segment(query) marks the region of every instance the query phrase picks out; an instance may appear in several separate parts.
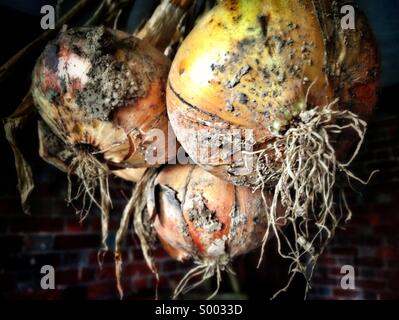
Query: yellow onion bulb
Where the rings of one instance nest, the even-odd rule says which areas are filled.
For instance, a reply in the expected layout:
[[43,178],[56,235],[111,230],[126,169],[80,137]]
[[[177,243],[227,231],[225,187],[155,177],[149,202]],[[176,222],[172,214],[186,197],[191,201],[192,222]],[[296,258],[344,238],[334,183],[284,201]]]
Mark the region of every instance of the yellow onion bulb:
[[210,132],[214,136],[235,129],[249,129],[253,131],[254,151],[260,150],[289,129],[300,113],[317,106],[321,108],[329,106],[337,99],[334,109],[350,111],[366,120],[375,105],[379,68],[376,48],[373,36],[365,18],[356,8],[355,30],[342,28],[339,2],[328,0],[315,1],[309,0],[251,0],[223,0],[201,20],[186,38],[179,49],[171,67],[167,90],[167,105],[170,121],[179,141],[193,160],[214,174],[238,184],[257,185],[257,174],[242,175],[234,168],[239,166],[234,159],[227,159],[211,153],[205,164],[198,155],[206,153],[210,145],[193,142],[193,132]]
[[[90,152],[103,156],[106,162],[125,167],[149,167],[146,157],[147,146],[153,142],[148,133],[155,128],[167,137],[168,125],[165,102],[165,88],[170,62],[163,54],[144,42],[123,32],[98,27],[73,29],[62,32],[55,40],[49,43],[38,60],[34,70],[32,91],[35,103],[41,116],[56,135],[73,148],[87,147]],[[166,145],[158,151],[157,158],[166,162],[168,157]]]
[[[153,183],[152,192],[148,193],[147,209],[157,235],[164,248],[171,256],[180,261],[192,258],[197,264],[216,272],[217,268],[223,269],[228,266],[231,259],[239,255],[247,253],[261,245],[268,226],[265,203],[260,191],[253,193],[251,189],[236,186],[214,176],[198,166],[191,165],[166,166],[158,175]],[[264,192],[265,200],[271,201],[271,193]],[[276,221],[280,225],[284,225],[284,219]],[[279,214],[284,213],[279,207]]]

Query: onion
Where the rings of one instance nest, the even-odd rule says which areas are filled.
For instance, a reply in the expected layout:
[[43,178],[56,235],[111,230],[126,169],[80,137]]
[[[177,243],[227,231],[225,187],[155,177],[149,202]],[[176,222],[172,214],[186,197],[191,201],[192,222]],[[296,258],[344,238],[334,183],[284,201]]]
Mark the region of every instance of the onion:
[[[255,150],[263,149],[265,145],[290,128],[300,113],[318,106],[327,106],[339,98],[333,109],[352,111],[364,118],[368,116],[375,104],[378,66],[376,51],[371,33],[361,13],[356,11],[356,30],[341,31],[340,20],[328,20],[327,12],[336,13],[330,1],[319,1],[326,9],[313,5],[314,1],[284,1],[256,0],[252,1],[224,1],[203,18],[185,40],[179,50],[172,64],[167,91],[169,117],[178,139],[189,154],[197,163],[202,163],[198,155],[208,144],[194,143],[192,132],[199,131],[220,134],[231,129],[252,129],[256,141]],[[256,174],[240,175],[234,160],[226,164],[226,160],[211,155],[206,164],[208,169],[216,174],[237,184],[256,185],[258,181]],[[331,29],[322,29],[326,23]]]
[[167,137],[167,121],[164,97],[164,88],[169,65],[168,59],[155,49],[140,40],[122,32],[110,30],[101,27],[73,29],[64,32],[53,42],[49,44],[37,62],[33,75],[32,93],[39,113],[52,130],[66,143],[77,148],[86,148],[97,151],[108,162],[118,165],[133,167],[147,167],[146,152],[146,133],[152,129],[162,130]]
[[[309,281],[308,262],[314,263],[339,224],[350,217],[350,210],[339,210],[347,208],[344,193],[338,192],[341,197],[335,198],[333,192],[340,188],[335,181],[350,177],[366,183],[353,175],[348,168],[360,149],[367,127],[366,121],[370,115],[376,102],[379,68],[376,46],[365,17],[356,9],[356,30],[342,30],[339,2],[330,0],[252,0],[227,0],[221,2],[200,21],[183,42],[171,66],[167,90],[167,109],[172,126],[179,141],[192,159],[213,174],[237,185],[251,187],[255,190],[271,189],[274,195],[270,209],[266,213],[277,238],[287,241],[290,252],[282,255],[293,262],[291,269],[303,273]],[[276,226],[278,201],[285,207],[284,217],[294,226],[295,240],[289,241]],[[241,133],[237,143],[227,148],[218,142],[222,137],[234,135],[237,130]],[[243,132],[252,133],[248,138]]]
[[[107,29],[103,27],[87,28],[65,30],[53,41],[49,43],[39,58],[33,72],[32,95],[39,114],[49,128],[59,139],[58,148],[51,145],[51,139],[45,139],[46,135],[42,135],[41,153],[47,161],[67,171],[69,183],[67,202],[71,203],[82,196],[82,209],[75,208],[83,220],[89,212],[93,203],[101,209],[103,250],[108,250],[106,242],[108,235],[109,214],[111,203],[108,187],[108,176],[111,172],[118,176],[131,181],[138,181],[146,167],[157,165],[167,161],[169,157],[167,144],[157,149],[156,162],[153,153],[148,154],[154,141],[154,131],[168,137],[168,122],[165,101],[165,88],[170,62],[161,52],[142,41],[123,32]],[[82,183],[73,191],[70,174],[76,174]],[[100,201],[95,198],[99,189]],[[68,159],[63,158],[66,152],[70,155]],[[151,162],[147,161],[150,154]]]
[[[200,283],[216,273],[219,285],[222,270],[230,270],[230,260],[239,255],[244,254],[258,247],[261,243],[267,228],[266,211],[261,191],[253,193],[249,188],[237,187],[214,176],[197,166],[191,165],[166,166],[157,176],[153,183],[147,199],[148,214],[150,215],[149,224],[153,225],[158,237],[166,251],[173,257],[180,261],[193,258],[197,266],[186,275],[176,289],[175,297],[183,291],[191,278],[202,275]],[[264,192],[263,197],[268,201],[272,198],[270,193]],[[284,221],[279,221],[280,225],[284,225]]]
[[[164,55],[144,42],[125,33],[99,27],[72,29],[61,33],[55,41],[49,43],[37,62],[33,74],[32,94],[35,104],[42,118],[52,131],[65,145],[65,149],[75,154],[68,167],[68,173],[76,173],[82,181],[82,185],[78,188],[77,195],[84,194],[83,209],[79,211],[85,216],[93,202],[102,207],[95,199],[95,190],[99,184],[107,186],[106,180],[102,179],[112,170],[118,175],[133,180],[140,178],[132,168],[143,168],[153,165],[158,165],[168,160],[167,145],[157,149],[156,163],[147,161],[149,148],[153,142],[152,133],[155,129],[168,136],[168,123],[164,98],[166,78],[170,63]],[[69,202],[76,198],[69,193]],[[103,190],[104,195],[109,198],[107,190]]]

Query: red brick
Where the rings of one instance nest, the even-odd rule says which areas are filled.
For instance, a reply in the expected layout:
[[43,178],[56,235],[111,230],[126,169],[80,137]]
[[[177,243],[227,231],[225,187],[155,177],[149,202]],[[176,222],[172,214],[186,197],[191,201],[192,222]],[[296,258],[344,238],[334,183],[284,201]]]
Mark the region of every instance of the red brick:
[[123,271],[124,275],[135,276],[147,276],[152,275],[152,272],[144,261],[138,261],[140,262],[135,262],[123,265]]
[[96,247],[100,248],[101,239],[100,235],[90,234],[85,235],[81,234],[79,235],[59,235],[55,237],[54,245],[54,249],[59,250],[82,249],[87,248],[96,248]]
[[379,298],[382,300],[398,300],[399,298],[399,291],[395,291],[397,292],[383,292],[379,294]]
[[376,251],[377,256],[382,257],[398,257],[399,259],[399,250],[398,248],[390,247],[380,247],[382,248],[378,248]]
[[397,272],[396,268],[390,269],[383,268],[385,269],[378,268],[376,272],[376,277],[389,280],[390,279],[395,277],[397,273]]
[[[177,283],[173,277],[165,276],[161,276],[158,285],[159,289],[164,289],[162,290],[169,289],[173,289],[175,286],[176,288]],[[179,277],[182,278],[183,276]]]
[[384,234],[395,234],[397,231],[397,226],[393,225],[384,225],[382,226],[376,226],[374,229],[375,233]]
[[2,218],[0,218],[0,234],[5,234],[8,228],[8,219]]
[[30,267],[30,262],[31,258],[27,255],[18,255],[12,254],[14,255],[5,254],[7,255],[4,254],[0,255],[0,267],[1,269],[12,270],[13,272],[17,271],[20,272],[20,270]]
[[60,254],[56,253],[52,253],[46,252],[45,253],[32,255],[28,256],[30,263],[32,263],[37,266],[50,265],[54,267],[57,267],[61,265],[61,258]]
[[169,260],[162,261],[161,266],[161,271],[164,272],[174,272],[178,271],[180,266],[179,262],[171,259]]
[[2,292],[5,292],[14,290],[17,284],[17,280],[15,275],[8,275],[0,273],[0,287]]
[[368,257],[364,257],[356,259],[356,265],[360,266],[373,267],[382,267],[382,260],[378,258]]
[[60,298],[61,291],[57,289],[53,289],[55,290],[38,290],[24,291],[20,291],[15,293],[8,297],[11,298],[21,300],[56,300]]
[[[101,220],[99,216],[95,216],[97,217],[93,217],[89,220],[84,222],[88,223],[87,224],[87,227],[94,231],[99,230],[97,231],[101,230]],[[120,224],[119,220],[118,220],[111,218],[108,225],[109,231],[117,231],[119,227]]]
[[369,290],[381,291],[386,287],[386,283],[383,281],[364,280],[360,280],[356,281],[356,286],[359,288],[365,289],[371,291]]
[[390,290],[394,291],[398,292],[399,290],[399,275],[397,274],[396,273],[396,278],[392,278],[388,280],[388,285]]
[[62,266],[66,267],[70,267],[73,268],[77,266],[83,266],[88,265],[88,254],[86,251],[82,250],[77,250],[79,251],[66,251],[60,252],[62,257]]
[[335,299],[340,298],[355,298],[360,296],[359,292],[355,290],[348,290],[338,289],[334,289],[333,291],[333,295]]
[[338,279],[334,279],[327,277],[318,277],[314,276],[312,279],[312,282],[321,285],[327,285],[338,286],[339,282],[339,280]]
[[4,236],[0,236],[0,251],[3,254],[7,252],[20,252],[22,249],[23,241],[23,237],[19,235],[8,235]]
[[341,272],[341,268],[337,267],[332,267],[328,268],[328,274],[334,276],[342,276]]
[[333,248],[329,251],[333,254],[342,255],[347,255],[351,256],[352,255],[356,255],[357,251],[357,249],[353,247],[337,247]]
[[133,233],[133,230],[129,229],[129,232],[126,234],[125,241],[124,245],[129,247],[136,248],[140,248],[140,241],[137,236]]
[[[50,207],[46,207],[46,212],[42,213],[41,215],[49,216],[53,216],[56,215],[61,217],[74,218],[78,220],[79,220],[79,218],[76,214],[76,209],[66,203],[65,197],[66,193],[60,198],[54,197],[51,202]],[[43,206],[43,201],[44,200],[40,201],[41,205],[42,208]]]
[[[114,252],[110,249],[102,255],[101,254],[103,265],[113,265],[115,261],[115,257]],[[89,264],[96,266],[98,266],[99,250],[93,250],[95,251],[90,251],[88,254]],[[122,254],[123,262],[125,262],[128,258],[128,254],[126,250],[122,250]]]
[[[354,216],[350,222],[349,221],[349,226],[365,226],[369,225],[369,219],[366,218],[368,217],[360,216]],[[345,228],[346,230],[347,232],[347,228]],[[353,211],[353,208],[352,209]]]
[[106,280],[115,279],[115,266],[113,265],[111,266],[104,266],[101,268],[97,268],[96,273],[96,280],[103,279],[108,279]]
[[6,198],[2,198],[0,202],[0,214],[3,216],[7,216],[14,217],[20,215],[20,216],[24,215],[23,211],[22,210],[19,197],[12,197],[10,196]]
[[91,299],[99,299],[112,298],[117,299],[119,296],[116,285],[114,281],[109,281],[101,283],[97,282],[92,284],[88,286],[88,298]]
[[162,258],[169,257],[165,250],[163,248],[159,247],[158,248],[154,250],[153,254],[155,258]]
[[81,233],[89,231],[89,225],[84,221],[81,222],[77,217],[74,219],[70,219],[66,220],[65,224],[64,229],[67,233]]
[[63,230],[63,219],[59,218],[37,217],[29,216],[25,215],[11,220],[9,228],[11,232],[16,233],[30,233],[35,232],[39,233],[44,232],[57,232]]
[[27,234],[24,238],[24,250],[34,252],[44,252],[52,250],[53,246],[53,236],[50,234],[30,233],[32,234]]
[[57,285],[74,285],[78,283],[79,282],[86,282],[91,281],[94,279],[94,275],[95,273],[93,269],[85,268],[81,268],[83,269],[78,269],[62,270],[60,271],[56,270],[55,279]]
[[132,282],[132,289],[136,290],[137,291],[143,289],[155,288],[155,286],[151,283],[149,282],[154,282],[147,277],[138,277],[140,278],[135,278]]
[[373,226],[381,224],[381,215],[379,214],[371,214],[369,218],[370,224],[375,225]]
[[[141,248],[137,248],[139,249],[134,249],[132,252],[132,257],[133,261],[143,261],[144,259],[143,253]],[[156,258],[158,258],[155,255],[153,256]]]
[[384,240],[385,240],[387,245],[390,246],[397,246],[399,242],[399,234],[394,234],[396,235],[386,235]]

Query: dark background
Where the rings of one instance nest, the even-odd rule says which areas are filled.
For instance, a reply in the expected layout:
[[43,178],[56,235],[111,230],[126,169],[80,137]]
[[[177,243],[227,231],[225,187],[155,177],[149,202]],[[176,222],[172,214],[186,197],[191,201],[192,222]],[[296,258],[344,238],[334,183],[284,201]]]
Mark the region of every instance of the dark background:
[[[353,211],[353,218],[344,230],[339,231],[331,245],[322,257],[315,273],[309,298],[314,299],[399,299],[399,292],[399,199],[399,118],[398,114],[399,72],[399,0],[372,1],[362,0],[360,4],[368,15],[379,44],[383,70],[382,83],[379,102],[370,124],[366,140],[361,153],[352,170],[365,179],[373,169],[379,169],[380,173],[366,186],[355,185],[357,192],[352,192],[349,203]],[[73,209],[66,206],[65,200],[67,181],[65,175],[38,158],[36,128],[33,123],[23,133],[20,138],[24,153],[32,165],[36,186],[31,202],[32,212],[30,217],[22,213],[16,188],[17,183],[12,152],[0,130],[0,235],[0,297],[11,299],[117,299],[112,254],[107,255],[106,262],[102,270],[98,267],[96,255],[100,245],[100,218],[98,212],[94,212],[81,224]],[[55,1],[12,1],[0,0],[0,34],[1,38],[0,65],[42,32],[40,28],[40,6],[44,4],[55,4]],[[235,264],[242,293],[241,297],[262,298],[268,297],[283,285],[286,278],[286,263],[278,258],[271,242],[261,269],[256,269],[258,252],[237,259]],[[137,239],[131,234],[125,242],[124,286],[129,298],[153,298],[155,279],[146,267],[141,254]],[[39,52],[35,52],[19,64],[14,72],[0,86],[0,118],[9,115],[20,102],[30,84],[30,71]],[[168,297],[176,283],[190,266],[174,262],[160,248],[156,253],[158,266],[161,273],[160,289],[161,297]],[[132,186],[118,179],[112,179],[112,193],[115,205],[112,214],[111,229],[115,232],[126,197],[130,194]],[[134,10],[128,10],[124,29],[132,31],[155,4],[150,1],[136,1]],[[356,290],[346,291],[340,289],[340,267],[347,264],[354,265],[356,272]],[[40,267],[46,263],[56,268],[56,290],[40,290]],[[298,278],[288,292],[279,299],[303,298],[303,281]],[[225,279],[221,292],[227,294],[233,291],[229,281]],[[65,1],[62,8],[67,9],[73,1]]]

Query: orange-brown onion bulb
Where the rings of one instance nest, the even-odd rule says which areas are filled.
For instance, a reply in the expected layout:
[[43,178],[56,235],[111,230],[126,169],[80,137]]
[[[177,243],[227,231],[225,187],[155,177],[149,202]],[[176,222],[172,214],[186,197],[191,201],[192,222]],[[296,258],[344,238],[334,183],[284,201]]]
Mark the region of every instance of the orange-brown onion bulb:
[[235,168],[241,166],[233,159],[225,159],[218,153],[213,153],[204,161],[199,155],[207,153],[210,147],[200,139],[198,144],[192,139],[196,132],[209,132],[214,136],[236,129],[252,129],[254,137],[254,151],[262,149],[277,136],[285,132],[302,111],[318,106],[323,107],[339,98],[338,103],[333,107],[342,110],[349,110],[366,120],[375,105],[379,68],[376,48],[373,36],[363,14],[356,9],[355,30],[342,28],[339,2],[328,0],[286,0],[227,0],[222,1],[201,20],[183,42],[172,64],[167,89],[167,105],[169,117],[177,138],[191,158],[218,176],[238,184],[253,185],[256,181],[256,174],[241,175]]
[[[71,147],[87,146],[98,154],[102,154],[105,161],[125,167],[149,167],[146,155],[147,146],[153,142],[153,137],[145,136],[153,129],[159,129],[167,138],[168,124],[165,101],[165,88],[170,62],[163,54],[144,42],[123,32],[107,29],[103,27],[71,29],[63,32],[53,41],[49,43],[38,60],[34,70],[32,91],[35,103],[41,116],[55,134]],[[166,143],[156,156],[164,163],[168,158]]]
[[[147,208],[153,222],[153,226],[164,248],[171,256],[180,261],[192,258],[199,263],[212,264],[226,266],[232,257],[247,253],[261,245],[267,226],[267,214],[262,195],[260,191],[254,193],[248,188],[235,186],[209,173],[197,165],[176,165],[165,167],[159,174],[154,182],[153,193],[148,194]],[[267,201],[271,200],[271,193],[263,192]],[[284,225],[284,220],[278,220],[277,224]],[[279,207],[279,214],[284,213]]]

